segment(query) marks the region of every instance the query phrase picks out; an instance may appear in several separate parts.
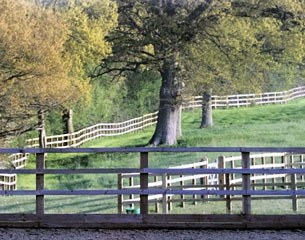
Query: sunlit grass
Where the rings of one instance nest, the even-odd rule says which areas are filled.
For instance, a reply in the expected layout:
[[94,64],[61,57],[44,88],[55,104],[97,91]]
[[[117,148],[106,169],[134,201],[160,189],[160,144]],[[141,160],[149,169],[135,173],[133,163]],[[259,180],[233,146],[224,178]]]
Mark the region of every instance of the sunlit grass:
[[[218,147],[225,147],[230,146],[234,147],[249,146],[261,147],[265,146],[274,147],[303,147],[305,136],[305,100],[299,100],[283,105],[273,105],[234,109],[218,109],[213,111],[214,126],[206,129],[200,129],[201,111],[197,110],[183,112],[183,136],[175,147],[179,146]],[[116,168],[120,167],[131,168],[139,168],[139,154],[135,153],[124,154],[47,154],[46,168]],[[84,212],[91,213],[95,212],[112,213],[117,212],[116,197],[98,196],[88,197],[59,196],[55,197],[46,197],[46,211],[52,213]],[[45,189],[110,189],[117,188],[117,176],[113,174],[98,174],[93,175],[46,175],[45,184]],[[105,137],[86,143],[83,147],[122,147],[145,146],[148,142],[153,133],[154,127],[145,130],[116,137]],[[180,164],[193,163],[201,160],[205,155],[201,153],[151,153],[149,157],[150,167],[163,167],[176,166]],[[17,212],[21,210],[26,213],[35,211],[34,197],[3,197],[0,212]],[[196,205],[188,204],[186,209],[175,207],[172,213],[225,213],[225,202],[209,202]],[[261,208],[259,201],[253,201],[253,213],[291,213],[291,200],[280,200],[266,203],[267,208]],[[18,189],[35,189],[35,176],[19,175],[18,180]],[[234,213],[239,213],[241,209],[240,202],[235,202]],[[207,154],[211,162],[221,153]],[[305,201],[303,200],[299,203],[301,212],[305,212]],[[28,168],[34,168],[34,158],[29,163]]]

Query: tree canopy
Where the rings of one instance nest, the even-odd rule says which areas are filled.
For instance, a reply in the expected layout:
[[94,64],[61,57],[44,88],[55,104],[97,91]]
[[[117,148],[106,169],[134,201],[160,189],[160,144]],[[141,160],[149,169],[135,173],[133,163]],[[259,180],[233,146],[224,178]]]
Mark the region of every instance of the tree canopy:
[[181,103],[184,83],[191,89],[198,89],[202,91],[206,88],[224,89],[228,88],[244,90],[248,88],[258,89],[271,69],[278,69],[291,64],[295,66],[303,61],[304,54],[302,46],[304,24],[303,17],[304,2],[300,1],[276,0],[267,1],[255,0],[248,1],[242,0],[191,0],[185,1],[163,0],[130,0],[118,1],[119,23],[117,29],[110,35],[109,40],[113,45],[112,55],[104,61],[96,75],[113,72],[116,77],[127,71],[136,71],[147,68],[159,71],[162,81],[160,92],[160,101],[158,121],[156,129],[150,143],[154,145],[163,144],[175,144],[179,133],[179,107]]
[[109,45],[104,38],[106,34],[116,22],[115,14],[116,10],[114,2],[104,0],[104,5],[98,4],[98,1],[64,1],[59,10],[59,5],[47,6],[51,3],[59,3],[59,1],[45,2],[26,0],[15,1],[7,0],[2,0],[0,7],[1,16],[0,23],[0,117],[0,137],[23,133],[36,127],[35,118],[39,110],[48,111],[57,107],[66,107],[77,101],[89,99],[90,91],[88,76],[96,61],[106,56],[111,50]]

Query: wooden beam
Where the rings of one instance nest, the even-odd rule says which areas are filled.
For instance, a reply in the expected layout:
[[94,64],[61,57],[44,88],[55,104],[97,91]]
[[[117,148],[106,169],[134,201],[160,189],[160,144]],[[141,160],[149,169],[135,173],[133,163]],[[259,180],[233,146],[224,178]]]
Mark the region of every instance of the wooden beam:
[[[244,194],[242,197],[242,204],[243,214],[248,215],[252,214],[251,213],[251,195],[249,194]],[[251,189],[251,175],[249,174],[242,174],[242,189],[245,191],[250,191]],[[244,169],[248,169],[251,167],[250,154],[249,152],[242,152],[242,168]]]
[[305,147],[286,147],[288,148],[280,147],[277,148],[273,147],[179,147],[175,148],[171,147],[134,147],[136,148],[128,147],[123,147],[119,148],[0,148],[0,153],[62,153],[117,153],[125,152],[129,153],[136,152],[144,153],[157,152],[237,152],[251,152],[272,153],[270,152],[279,153],[285,152],[290,153],[305,153]]
[[[144,193],[140,194],[140,212],[143,216],[144,215],[148,214],[148,194],[142,194]],[[148,177],[148,173],[141,173],[140,176],[140,188],[142,191],[148,189],[148,181],[149,183]],[[149,163],[148,162],[148,152],[141,152],[140,155],[140,169],[148,168]]]
[[[42,216],[44,213],[44,195],[42,194],[38,194],[40,195],[36,195],[36,213],[38,216]],[[45,154],[43,153],[37,153],[36,158],[36,170],[39,171],[44,169],[45,167]],[[44,190],[44,174],[36,174],[36,189],[37,191],[41,191]]]

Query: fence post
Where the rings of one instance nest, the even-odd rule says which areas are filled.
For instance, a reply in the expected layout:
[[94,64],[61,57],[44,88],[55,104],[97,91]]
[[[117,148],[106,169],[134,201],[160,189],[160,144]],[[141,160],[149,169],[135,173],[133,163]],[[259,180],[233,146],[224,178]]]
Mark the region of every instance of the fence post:
[[[243,214],[248,215],[252,214],[251,213],[251,195],[245,194],[242,197],[242,204]],[[250,174],[247,174],[243,173],[242,176],[242,189],[243,191],[247,191],[251,190],[251,181]],[[242,169],[250,169],[250,153],[248,152],[242,152]]]
[[[143,216],[144,215],[148,214],[148,194],[140,194],[140,212]],[[141,172],[144,168],[148,168],[148,152],[141,152],[140,155],[140,168]],[[148,188],[148,173],[140,173],[140,189],[143,190],[147,190]]]
[[[160,200],[156,199],[155,206],[155,212],[158,213],[159,213],[159,202],[158,201]],[[158,181],[158,176],[154,176],[154,182],[157,183]]]
[[[172,197],[170,195],[167,197],[167,201],[168,211],[171,211],[172,209],[172,202],[171,201]],[[167,187],[169,190],[171,186],[171,182],[170,184],[172,177],[171,179],[171,175],[168,175],[167,177],[168,181],[167,183]]]
[[[118,196],[118,213],[121,214],[123,213],[123,196],[124,195],[120,194]],[[122,175],[120,172],[118,175],[118,190],[122,190],[123,188],[123,182]]]
[[[196,188],[196,184],[197,184],[196,178],[192,179],[192,185],[195,189]],[[197,204],[196,199],[197,199],[197,195],[193,195],[193,205],[196,205]],[[195,167],[192,167],[192,169],[195,169]]]
[[[167,195],[164,193],[162,197],[162,212],[163,214],[167,214],[168,213],[167,200]],[[167,188],[167,176],[165,172],[163,175],[162,173],[162,188],[165,192]]]
[[[220,174],[218,175],[219,181],[219,190],[224,190],[225,179],[225,175],[224,174]],[[218,159],[218,168],[221,169],[225,168],[225,157],[223,156],[219,156]],[[224,197],[224,195],[219,196],[222,197]]]
[[[43,171],[45,167],[45,154],[43,153],[37,153],[36,156],[36,172],[37,170],[36,177],[36,191],[44,190],[44,173],[41,173],[41,171]],[[44,195],[38,194],[36,194],[36,213],[39,217],[40,216],[44,214]]]
[[[183,208],[185,207],[184,196],[182,193],[180,196],[180,207]],[[181,182],[180,180],[180,185],[182,191],[183,189],[184,183],[183,179]],[[180,175],[180,178],[183,178],[183,175]]]
[[[292,196],[292,207],[294,212],[297,212],[298,210],[298,205],[297,194],[296,196],[295,191]],[[296,191],[297,189],[297,179],[296,174],[291,174],[291,190]]]
[[[232,205],[231,196],[232,195],[228,194],[226,196],[226,210],[227,214],[231,214],[232,212]],[[230,174],[226,174],[225,176],[226,182],[226,190],[229,191],[230,189]]]
[[[203,186],[203,185],[207,187],[205,187],[206,191],[208,189],[207,184],[208,186],[208,176],[204,176],[206,177],[200,178],[200,185]],[[207,169],[208,167],[208,158],[206,157],[205,157],[199,162],[206,162],[207,164],[205,165],[201,165],[200,168],[203,169]],[[201,199],[205,199],[209,198],[209,195],[201,195]]]
[[[128,186],[133,188],[134,183],[134,179],[132,175],[131,177],[128,178],[128,182],[130,182],[128,184],[130,185]],[[133,199],[134,195],[132,194],[130,194],[129,197],[129,199]],[[134,204],[132,202],[130,205],[130,208],[134,208]]]

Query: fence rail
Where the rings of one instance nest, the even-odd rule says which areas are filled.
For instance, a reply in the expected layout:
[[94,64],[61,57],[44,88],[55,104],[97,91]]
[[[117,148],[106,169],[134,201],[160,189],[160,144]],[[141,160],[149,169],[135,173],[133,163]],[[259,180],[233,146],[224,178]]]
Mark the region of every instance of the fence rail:
[[[201,227],[222,228],[305,228],[305,214],[291,215],[252,215],[252,200],[259,198],[265,199],[269,197],[280,199],[281,196],[292,199],[293,208],[297,210],[298,199],[305,196],[305,190],[298,188],[298,181],[303,186],[302,178],[305,174],[304,164],[301,155],[305,153],[305,148],[76,148],[58,149],[60,148],[42,149],[28,148],[30,149],[0,149],[0,154],[15,153],[36,154],[36,169],[0,169],[0,174],[36,174],[36,190],[0,190],[0,196],[28,195],[36,197],[36,214],[0,214],[0,226],[56,227],[138,227],[142,228],[153,227],[182,227],[195,228]],[[154,214],[149,212],[150,202],[149,196],[161,194],[165,204],[169,197],[194,196],[202,196],[195,201],[212,201],[206,196],[223,196],[228,210],[230,210],[230,204],[233,198],[238,197],[242,204],[242,214],[222,214],[218,215],[192,214]],[[98,153],[138,153],[139,168],[105,168],[81,169],[45,169],[45,153]],[[79,189],[67,190],[57,189],[47,190],[44,183],[46,174],[77,174],[114,174],[118,176],[124,174],[139,174],[139,183],[137,188],[127,189],[122,188],[122,184],[118,181],[117,189],[99,189],[93,190]],[[45,196],[53,196],[55,195],[78,195],[82,196],[103,195],[116,195],[118,199],[118,214],[45,214]],[[221,164],[231,164],[232,160],[237,165],[233,168],[194,168],[190,165],[172,168],[150,168],[149,163],[155,159],[150,160],[150,154],[157,153],[196,153],[219,152],[224,153],[239,152],[241,156],[238,167],[236,159],[224,158]],[[199,180],[210,174],[217,174],[220,179],[217,185],[209,185],[204,181],[192,186],[173,186],[175,175],[179,178],[179,182],[185,180],[180,177],[193,176],[199,175]],[[285,182],[285,188],[276,187],[272,188],[269,184],[262,182],[258,185],[250,177],[263,176],[267,174],[278,174],[285,175],[290,180]],[[140,214],[123,214],[120,210],[120,202],[122,202],[122,197],[131,195],[139,195]],[[270,153],[268,157],[284,157],[288,160],[286,168],[276,165],[263,168],[252,162],[268,156],[261,153]],[[149,185],[149,179],[154,176],[168,180],[158,187]],[[238,187],[230,182],[233,173],[242,180]],[[281,155],[282,151],[289,155]],[[59,201],[58,207],[62,206]],[[200,165],[204,167],[205,162]],[[269,187],[264,189],[264,185]],[[172,184],[168,185],[170,180]]]
[[[107,136],[116,136],[140,130],[155,124],[157,120],[157,116],[158,112],[154,112],[143,116],[119,123],[100,123],[78,131],[71,134],[65,134],[50,136],[46,136],[46,147],[51,148],[61,148],[78,147],[88,141]],[[281,92],[271,92],[259,94],[246,94],[222,96],[212,96],[212,107],[216,108],[241,107],[253,105],[276,104],[280,104],[285,103],[291,100],[305,96],[305,86]],[[13,167],[18,168],[23,168],[27,163],[27,159],[28,155],[18,154],[10,157],[9,159]],[[202,96],[198,96],[186,99],[186,103],[183,105],[183,109],[187,109],[201,107],[202,103]],[[26,147],[39,147],[39,138],[28,139],[26,143]],[[10,182],[11,178],[4,178],[6,181],[0,182],[0,187],[4,187],[3,185],[11,186],[15,189],[18,187]]]
[[[305,86],[301,86],[303,87],[298,87],[287,91],[279,92],[270,92],[259,94],[241,94],[237,95],[219,96],[216,95],[212,96],[212,108],[216,109],[217,108],[240,107],[244,107],[254,105],[277,104],[282,104],[295,99],[300,98],[305,96]],[[197,96],[187,99],[186,103],[183,108],[197,108],[202,106],[202,96]]]

